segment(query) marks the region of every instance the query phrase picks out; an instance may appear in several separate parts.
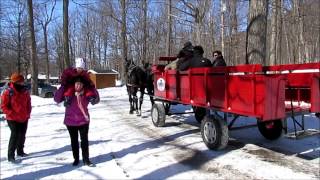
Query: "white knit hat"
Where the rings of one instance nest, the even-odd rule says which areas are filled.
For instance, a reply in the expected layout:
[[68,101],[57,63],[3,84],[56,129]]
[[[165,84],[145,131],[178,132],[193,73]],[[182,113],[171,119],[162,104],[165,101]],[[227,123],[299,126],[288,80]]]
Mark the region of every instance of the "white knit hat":
[[76,68],[80,68],[85,69],[85,63],[83,58],[76,58],[75,61],[75,66]]

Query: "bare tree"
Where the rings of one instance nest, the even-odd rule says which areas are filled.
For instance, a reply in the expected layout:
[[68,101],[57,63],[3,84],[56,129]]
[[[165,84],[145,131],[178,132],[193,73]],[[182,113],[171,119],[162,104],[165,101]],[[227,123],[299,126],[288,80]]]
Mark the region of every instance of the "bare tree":
[[299,63],[303,63],[306,62],[306,59],[309,59],[308,52],[309,54],[308,49],[305,42],[304,33],[304,29],[303,18],[302,14],[301,1],[293,1],[294,15],[296,27],[296,43],[298,47],[297,49],[298,55],[298,61]]
[[172,40],[171,42],[172,34],[172,0],[168,0],[166,1],[167,5],[167,26],[166,43],[166,55],[169,56],[171,55],[171,46]]
[[29,26],[31,45],[30,49],[31,53],[31,94],[36,95],[38,95],[38,71],[37,54],[35,38],[34,24],[33,15],[33,4],[32,0],[28,0],[27,2],[28,2]]
[[21,26],[22,17],[24,9],[24,4],[19,1],[18,4],[18,22],[17,29],[18,27],[17,35],[18,39],[17,46],[17,59],[18,71],[20,74],[21,70],[21,50],[22,52],[21,45],[22,42],[21,41],[22,36],[21,38],[21,28],[22,24]]
[[128,58],[128,53],[127,36],[127,25],[126,18],[127,20],[126,4],[126,0],[120,0],[121,10],[121,30],[122,48],[122,62],[123,60],[122,67],[122,75],[124,75],[124,77],[122,77],[122,80],[126,80],[127,75],[125,71],[124,70],[124,63]]
[[209,44],[213,46],[211,47],[210,51],[212,52],[216,50],[215,30],[215,21],[214,10],[213,6],[211,12],[210,10],[209,23],[209,27],[208,25],[209,31],[209,35],[210,39]]
[[221,40],[221,49],[223,56],[225,53],[225,19],[226,5],[225,0],[220,0],[220,10],[221,8],[220,13],[220,18],[221,24],[220,28],[221,30],[220,29],[221,36],[220,34]]
[[229,38],[230,44],[229,49],[230,59],[229,59],[234,65],[238,63],[237,58],[237,34],[238,30],[237,9],[237,0],[231,0],[230,3],[230,33]]
[[147,0],[143,0],[143,42],[142,59],[142,64],[146,63],[147,61],[146,55],[147,51],[147,40],[148,36],[147,29],[147,13],[148,11]]
[[[48,26],[49,24],[52,20],[53,12],[56,4],[56,0],[53,0],[53,4],[50,11],[48,9],[47,3],[44,4],[44,7],[40,7],[41,10],[43,10],[37,17],[37,19],[42,28],[43,32],[44,42],[45,55],[46,65],[46,78],[47,82],[49,82],[50,76],[50,67],[49,58],[48,41]],[[49,12],[51,14],[48,14],[48,10]]]
[[69,0],[63,0],[63,46],[64,52],[63,50],[64,58],[64,66],[66,67],[70,67],[71,65],[70,59],[69,56],[69,39],[68,28],[69,22],[68,24],[69,19],[68,16],[68,12]]
[[281,22],[280,24],[281,18],[279,18],[281,15],[281,1],[283,0],[272,0],[271,3],[272,12],[271,21],[271,36],[270,40],[269,57],[269,64],[272,65],[279,63],[280,59],[278,59],[279,57],[279,50],[281,42],[280,39],[282,38],[278,35],[280,34],[280,30]]
[[182,11],[186,14],[189,15],[194,18],[194,25],[196,30],[195,31],[196,36],[195,41],[197,45],[201,44],[201,36],[203,24],[203,21],[207,12],[208,12],[208,8],[210,7],[210,1],[208,0],[198,0],[197,3],[198,4],[193,4],[190,2],[185,1],[187,0],[181,0],[181,1],[191,12]]
[[251,0],[249,4],[249,24],[247,28],[247,36],[246,57],[246,64],[253,63],[257,63],[261,64],[266,65],[266,40],[267,20],[268,4],[268,0]]

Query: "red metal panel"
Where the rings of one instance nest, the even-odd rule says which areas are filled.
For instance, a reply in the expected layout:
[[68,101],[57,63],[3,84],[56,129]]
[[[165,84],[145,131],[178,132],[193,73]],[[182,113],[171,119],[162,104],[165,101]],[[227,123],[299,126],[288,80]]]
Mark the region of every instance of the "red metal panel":
[[198,104],[204,106],[206,106],[206,90],[207,90],[205,86],[206,84],[205,70],[203,68],[203,72],[198,72],[200,73],[195,72],[191,72],[191,100],[190,98],[191,103]]
[[227,109],[227,104],[225,101],[225,93],[228,91],[225,91],[226,85],[226,76],[223,74],[212,74],[212,73],[208,75],[208,83],[207,87],[209,103],[210,103],[209,105],[213,107]]
[[285,117],[285,102],[284,104],[285,98],[285,83],[286,85],[285,78],[281,75],[268,75],[264,76],[264,81],[265,97],[263,107],[264,108],[262,114],[262,120],[271,120],[283,118]]
[[289,73],[288,75],[287,73],[288,85],[289,86],[295,87],[293,86],[300,87],[310,87],[310,86],[312,83],[312,79],[315,73]]
[[167,89],[166,88],[167,94],[167,98],[170,99],[177,99],[177,71],[175,70],[169,70],[167,73],[166,81],[166,85]]
[[316,75],[312,78],[311,93],[311,112],[320,112],[320,81],[319,76],[316,76]]
[[180,99],[183,103],[187,104],[186,103],[190,104],[190,83],[189,76],[188,72],[182,72],[184,73],[180,73]]
[[281,65],[271,66],[267,66],[263,67],[263,71],[280,71],[293,70],[297,70],[314,69],[320,69],[320,63],[306,63],[304,64],[289,64]]
[[228,102],[229,106],[227,108],[229,111],[234,112],[238,112],[248,114],[253,114],[254,105],[255,105],[252,94],[253,94],[254,89],[252,89],[252,77],[251,77],[247,75],[242,75],[240,76],[230,76],[228,82],[228,88],[227,92],[228,96]]
[[[155,67],[152,69],[155,74],[155,86],[157,86],[157,82],[161,77],[165,82],[165,87],[164,91],[160,91],[158,87],[155,90],[155,95],[170,101],[176,101],[185,104],[190,104],[220,110],[226,112],[230,112],[241,115],[253,116],[259,118],[264,121],[282,118],[285,116],[285,100],[291,99],[300,101],[311,102],[311,108],[307,107],[312,112],[320,112],[320,107],[319,96],[320,92],[319,81],[320,76],[319,71],[306,72],[304,68],[310,68],[319,67],[319,63],[302,65],[286,65],[266,67],[259,65],[244,65],[229,67],[203,68],[192,68],[188,71],[178,72],[174,70],[164,71],[163,66]],[[293,70],[298,69],[304,71],[280,72],[273,72],[277,70],[283,71],[287,69]],[[289,91],[289,85],[291,90]]]

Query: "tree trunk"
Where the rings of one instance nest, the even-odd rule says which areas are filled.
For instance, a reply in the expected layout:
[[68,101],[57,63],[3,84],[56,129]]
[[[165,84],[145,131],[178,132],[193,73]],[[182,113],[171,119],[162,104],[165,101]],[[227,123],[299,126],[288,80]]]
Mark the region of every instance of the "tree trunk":
[[224,33],[225,28],[225,24],[224,19],[225,19],[224,15],[225,17],[226,4],[224,0],[219,1],[221,2],[221,12],[220,16],[221,26],[220,25],[221,31],[220,30],[221,34],[221,51],[224,56],[225,50],[225,36],[224,38],[225,32]]
[[275,38],[279,40],[277,42],[276,55],[276,59],[278,59],[277,64],[282,64],[282,38],[283,38],[282,34],[283,30],[282,26],[283,22],[283,17],[282,13],[283,9],[282,10],[283,6],[283,0],[279,0],[278,5],[280,6],[278,7],[277,5],[278,10],[277,17],[277,38]]
[[301,63],[305,63],[308,58],[308,49],[305,42],[303,34],[304,32],[304,28],[303,19],[301,11],[302,11],[301,6],[301,1],[293,1],[294,12],[294,16],[296,20],[297,25],[298,23],[296,38],[297,38],[298,50],[298,62]]
[[212,8],[212,10],[210,12],[209,26],[210,32],[210,38],[211,36],[210,40],[211,40],[210,44],[212,44],[211,51],[212,51],[211,53],[216,50],[215,37],[215,32],[214,27],[215,29],[214,20],[214,8]]
[[195,40],[196,45],[200,45],[201,43],[201,27],[202,23],[201,25],[202,20],[199,13],[200,13],[198,8],[196,8],[195,13],[195,24],[196,38],[195,37],[196,42]]
[[18,40],[17,47],[18,45],[17,50],[18,48],[17,57],[18,73],[21,73],[21,19],[22,11],[19,10],[18,21],[18,31],[17,29],[18,33],[17,31]]
[[127,72],[124,71],[125,67],[124,66],[127,59],[127,48],[128,50],[127,43],[127,36],[126,31],[127,33],[126,20],[126,0],[120,0],[121,8],[121,20],[122,18],[121,25],[121,29],[122,47],[122,62],[124,62],[120,64],[123,66],[121,68],[122,73],[121,74],[123,75],[121,79],[126,81],[127,76]]
[[148,36],[147,29],[147,12],[148,8],[147,4],[147,0],[143,0],[143,11],[144,15],[143,24],[143,42],[142,59],[142,64],[146,63],[147,61],[146,55],[147,51],[147,40]]
[[45,25],[43,26],[44,40],[45,55],[46,63],[46,80],[49,84],[50,74],[50,69],[49,56],[48,49],[48,45],[47,36],[48,38],[47,30],[47,26]]
[[168,0],[166,1],[167,3],[167,19],[168,31],[166,35],[166,55],[169,56],[171,55],[171,44],[172,28],[172,18],[171,16],[172,12],[171,14],[172,8],[172,0]]
[[27,0],[28,4],[29,26],[30,35],[31,45],[30,50],[31,48],[31,94],[34,95],[38,95],[38,72],[37,55],[35,37],[34,27],[33,12],[33,4],[32,0]]
[[268,1],[269,0],[252,0],[250,1],[249,10],[249,24],[247,28],[247,35],[246,60],[246,64],[252,64],[256,63],[264,65],[266,65],[266,39],[267,23]]
[[69,56],[69,42],[68,25],[68,10],[69,0],[63,0],[63,38],[64,56],[64,61],[65,67],[71,67],[71,64]]
[[278,38],[277,33],[278,35],[278,22],[279,4],[279,0],[271,0],[272,15],[271,18],[271,37],[270,44],[269,59],[269,63],[270,65],[274,65],[277,64],[277,58],[276,60],[277,55],[277,51],[279,39],[276,38]]
[[233,66],[234,65],[238,64],[237,57],[237,37],[236,37],[238,29],[237,26],[238,26],[237,17],[237,0],[231,0],[230,3],[230,16],[231,22],[230,29],[231,35],[229,36],[230,38],[230,44],[231,48],[230,49],[230,61],[233,62]]

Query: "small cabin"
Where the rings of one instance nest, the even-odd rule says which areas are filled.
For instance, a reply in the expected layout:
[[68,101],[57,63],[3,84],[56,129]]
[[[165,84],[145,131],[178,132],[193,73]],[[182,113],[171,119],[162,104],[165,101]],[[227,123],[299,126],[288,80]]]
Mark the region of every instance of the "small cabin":
[[116,85],[116,81],[119,74],[117,71],[113,70],[88,70],[89,75],[91,80],[92,80],[98,90],[99,89],[110,87],[115,87]]
[[[49,76],[49,84],[59,84],[59,77],[55,76]],[[38,76],[38,83],[46,83],[47,81],[46,77],[48,77],[44,74],[39,73]],[[27,77],[27,82],[31,82],[31,74],[28,74]]]

